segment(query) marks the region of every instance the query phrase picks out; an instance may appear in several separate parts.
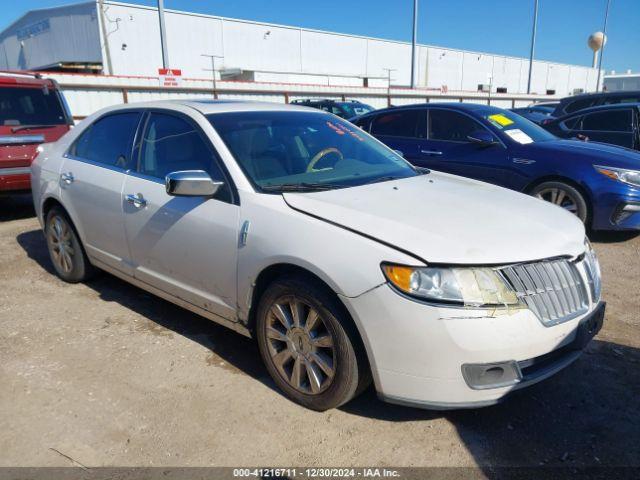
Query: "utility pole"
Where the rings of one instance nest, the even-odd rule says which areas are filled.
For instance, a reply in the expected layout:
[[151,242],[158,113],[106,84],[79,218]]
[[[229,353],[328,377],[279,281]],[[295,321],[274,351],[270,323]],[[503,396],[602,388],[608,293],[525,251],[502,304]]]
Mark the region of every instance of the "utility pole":
[[202,57],[206,57],[210,59],[211,65],[211,69],[203,69],[206,71],[211,71],[212,73],[212,77],[213,93],[214,99],[217,99],[216,78],[215,71],[216,73],[215,64],[215,59],[218,58],[222,58],[224,57],[219,55],[205,54],[201,54]]
[[416,50],[417,34],[417,30],[418,0],[414,0],[413,15],[413,28],[412,41],[411,64],[411,83],[410,85],[412,89],[415,89],[417,84],[416,79],[417,70],[416,67]]
[[611,0],[607,0],[607,4],[605,13],[603,31],[603,41],[602,46],[600,50],[599,56],[598,69],[596,92],[600,92],[600,81],[601,75],[603,54],[606,43],[607,38],[606,33],[610,4]]
[[158,7],[159,21],[160,33],[162,56],[163,64],[163,68],[167,69],[171,67],[169,67],[169,58],[167,46],[166,35],[166,31],[164,13],[164,0],[158,0]]
[[387,72],[388,86],[388,93],[387,97],[388,102],[388,106],[391,106],[391,95],[390,91],[391,87],[391,80],[392,80],[391,76],[391,72],[393,72],[397,70],[395,69],[387,68],[383,68],[383,70]]
[[108,36],[105,21],[104,4],[104,0],[99,0],[98,4],[99,12],[99,21],[103,39],[104,45],[105,58],[106,66],[106,74],[110,75],[114,74],[113,73],[110,50]]
[[529,66],[528,79],[527,90],[527,94],[531,94],[531,84],[533,65],[533,61],[535,49],[535,44],[537,27],[537,23],[539,2],[538,0],[534,0],[534,15],[532,33],[530,53]]

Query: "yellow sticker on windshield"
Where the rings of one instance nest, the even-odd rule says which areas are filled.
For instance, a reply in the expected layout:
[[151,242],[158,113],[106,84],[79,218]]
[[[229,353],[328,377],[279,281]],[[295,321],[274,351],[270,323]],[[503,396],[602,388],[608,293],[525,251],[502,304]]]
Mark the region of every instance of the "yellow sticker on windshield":
[[493,114],[495,115],[490,115],[488,118],[489,120],[494,122],[503,127],[513,124],[514,122],[503,114]]

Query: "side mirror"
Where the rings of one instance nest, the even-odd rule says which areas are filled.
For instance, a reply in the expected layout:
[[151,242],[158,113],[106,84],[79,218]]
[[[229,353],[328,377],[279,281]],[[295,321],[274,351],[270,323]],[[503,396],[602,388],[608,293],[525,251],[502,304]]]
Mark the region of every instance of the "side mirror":
[[485,130],[477,130],[468,135],[467,138],[470,142],[475,143],[482,146],[489,146],[497,143],[495,137],[489,132]]
[[199,170],[192,170],[190,171],[178,171],[167,174],[165,178],[165,185],[167,194],[173,196],[192,196],[209,197],[214,195],[225,182],[215,181],[205,171]]

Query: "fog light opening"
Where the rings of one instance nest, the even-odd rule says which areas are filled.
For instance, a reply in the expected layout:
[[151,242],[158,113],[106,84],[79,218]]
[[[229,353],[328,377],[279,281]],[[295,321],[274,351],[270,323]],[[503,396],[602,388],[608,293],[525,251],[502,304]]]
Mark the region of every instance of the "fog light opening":
[[519,367],[515,361],[504,362],[488,364],[466,364],[462,366],[462,374],[468,386],[473,389],[484,389],[499,388],[514,385],[520,381],[522,377]]

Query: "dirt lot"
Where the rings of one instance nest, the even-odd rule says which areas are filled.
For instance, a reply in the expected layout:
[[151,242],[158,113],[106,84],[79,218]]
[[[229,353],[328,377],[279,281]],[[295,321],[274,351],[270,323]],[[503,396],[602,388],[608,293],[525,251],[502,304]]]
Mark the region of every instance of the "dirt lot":
[[357,466],[517,466],[560,465],[567,466],[640,465],[640,236],[603,234],[595,238],[604,274],[604,297],[609,304],[604,328],[579,361],[553,378],[515,395],[503,405],[473,411],[433,412],[394,406],[379,402],[372,390],[341,409],[323,413],[310,412],[292,403],[279,394],[262,366],[252,341],[169,304],[106,274],[88,284],[68,285],[53,276],[42,237],[28,197],[13,199],[0,199],[0,466],[70,466],[68,456],[87,466],[202,466],[206,465]]

